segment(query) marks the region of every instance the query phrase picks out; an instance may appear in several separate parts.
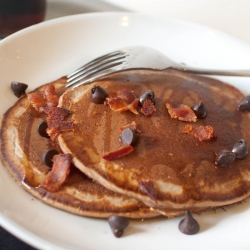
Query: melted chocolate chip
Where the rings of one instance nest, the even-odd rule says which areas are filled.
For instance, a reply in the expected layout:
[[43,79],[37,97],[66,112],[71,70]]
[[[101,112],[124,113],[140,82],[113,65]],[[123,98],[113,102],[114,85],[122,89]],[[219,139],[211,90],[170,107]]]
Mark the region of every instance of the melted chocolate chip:
[[154,96],[155,98],[154,92],[152,90],[148,90],[146,91],[140,95],[139,99],[139,103],[141,107],[142,106],[144,101],[148,99],[155,105],[155,101]]
[[199,102],[192,107],[192,108],[194,112],[198,119],[202,119],[206,117],[207,113],[206,107],[205,107],[204,103],[200,102]]
[[188,235],[192,235],[198,233],[200,227],[197,221],[195,220],[189,210],[185,212],[185,217],[184,219],[180,221],[179,226],[179,230],[183,233]]
[[91,92],[92,96],[91,94],[91,101],[96,104],[103,104],[108,96],[108,92],[107,94],[106,90],[99,86],[94,86],[93,88],[92,86]]
[[232,151],[235,155],[235,157],[239,159],[243,159],[247,157],[248,153],[248,145],[246,141],[242,139],[241,139],[235,144],[234,145]]
[[13,91],[14,95],[18,97],[19,98],[23,95],[24,95],[26,90],[28,87],[28,85],[27,84],[14,81],[12,82],[11,83],[11,88]]
[[140,135],[138,131],[133,129],[127,128],[123,130],[120,135],[119,140],[122,145],[135,145],[139,139]]
[[48,128],[47,123],[46,121],[43,121],[38,125],[37,130],[38,132],[42,137],[49,138],[51,137],[47,134],[46,129]]
[[249,95],[245,97],[240,101],[240,103],[238,105],[237,109],[241,111],[250,111],[250,95]]
[[44,152],[42,157],[44,164],[50,168],[52,168],[53,164],[53,161],[52,160],[54,155],[56,155],[60,153],[57,150],[53,149],[48,149],[48,150]]
[[108,218],[109,224],[114,235],[114,236],[118,238],[122,236],[123,233],[125,228],[129,225],[129,220],[126,218],[119,216],[112,215]]
[[220,167],[226,167],[231,164],[234,160],[235,159],[235,155],[232,151],[228,150],[224,150],[226,149],[222,150],[218,153],[216,155],[215,160],[215,164]]

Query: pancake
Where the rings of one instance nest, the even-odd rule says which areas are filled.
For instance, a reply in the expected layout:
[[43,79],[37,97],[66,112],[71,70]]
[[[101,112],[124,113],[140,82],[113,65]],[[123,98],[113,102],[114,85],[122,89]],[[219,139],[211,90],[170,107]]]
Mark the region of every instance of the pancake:
[[[241,92],[234,87],[214,79],[168,69],[163,72],[144,70],[135,70],[114,74],[95,82],[87,89],[83,86],[68,90],[61,96],[59,106],[71,110],[73,119],[77,127],[75,132],[71,131],[60,134],[58,140],[63,152],[72,154],[75,166],[91,178],[95,180],[108,189],[138,199],[147,205],[163,211],[175,209],[188,210],[196,210],[228,205],[238,202],[249,196],[250,188],[250,160],[249,156],[242,160],[236,159],[226,167],[215,166],[215,154],[225,149],[230,151],[235,143],[242,139],[250,143],[250,133],[249,129],[250,119],[249,113],[237,110],[237,105],[244,96]],[[109,105],[97,104],[90,101],[91,95],[91,88],[95,85],[102,87],[109,93],[118,92],[123,89],[131,90],[138,98],[144,91],[151,90],[155,93],[155,104],[156,112],[150,117],[144,116],[139,110],[137,115],[129,111],[119,112],[112,110]],[[119,140],[120,128],[134,121],[141,132],[139,141],[132,152],[128,154],[113,160],[106,160],[102,158],[106,153],[115,151],[121,147]],[[194,122],[186,122],[171,118],[166,107],[166,98],[191,107],[201,101],[205,104],[207,111],[207,116]],[[183,128],[188,124],[195,128],[202,126],[211,126],[214,130],[213,136],[210,140],[200,141],[192,135],[183,133]]]
[[[50,170],[43,162],[42,155],[47,149],[53,148],[60,152],[61,150],[57,142],[52,143],[50,139],[40,136],[37,131],[38,124],[45,119],[45,114],[37,111],[32,107],[26,95],[24,95],[3,115],[1,123],[0,134],[1,140],[0,147],[1,157],[4,164],[9,172],[19,185],[31,194],[45,203],[57,208],[79,215],[104,218],[114,214],[130,218],[145,218],[158,216],[159,213],[151,209],[138,200],[116,193],[105,188],[85,175],[73,166],[71,166],[70,173],[65,183],[55,192],[49,192],[44,189],[40,185]],[[53,82],[58,95],[62,94],[65,90],[66,77]],[[181,213],[169,211],[168,216],[174,216]],[[39,87],[36,91],[41,93],[46,85]]]

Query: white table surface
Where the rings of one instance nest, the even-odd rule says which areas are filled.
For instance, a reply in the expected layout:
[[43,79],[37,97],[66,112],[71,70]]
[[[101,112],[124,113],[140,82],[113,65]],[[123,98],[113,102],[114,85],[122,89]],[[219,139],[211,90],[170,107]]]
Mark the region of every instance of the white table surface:
[[48,0],[48,6],[46,16],[46,20],[67,15],[83,13],[106,11],[134,11],[171,18],[183,20],[200,24],[219,30],[238,38],[250,44],[250,33],[248,27],[250,23],[250,0]]

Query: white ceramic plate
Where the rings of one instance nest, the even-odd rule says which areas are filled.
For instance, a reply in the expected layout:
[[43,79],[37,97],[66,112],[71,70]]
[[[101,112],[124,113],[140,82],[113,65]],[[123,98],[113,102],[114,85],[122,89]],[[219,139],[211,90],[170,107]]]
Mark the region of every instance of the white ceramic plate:
[[[16,99],[10,89],[10,82],[14,80],[27,83],[30,91],[39,85],[53,80],[70,72],[85,62],[102,54],[124,46],[133,45],[145,45],[154,47],[165,53],[178,62],[184,62],[193,66],[228,69],[243,69],[250,68],[250,47],[236,39],[211,29],[201,26],[183,22],[156,18],[133,13],[103,13],[97,14],[78,15],[49,21],[21,31],[5,39],[0,42],[0,113],[2,114]],[[200,222],[201,230],[197,235],[189,236],[179,233],[178,224],[182,217],[169,220],[163,219],[158,219],[139,221],[131,221],[122,238],[118,239],[114,237],[106,220],[79,217],[50,207],[37,200],[21,189],[13,180],[2,165],[0,165],[0,225],[8,230],[18,237],[39,249],[84,249],[88,250],[105,249],[125,250],[130,249],[158,250],[165,249],[250,249],[249,235],[250,207],[249,202],[227,208],[226,212],[222,210],[210,211],[194,217]],[[224,77],[223,80],[237,86],[246,94],[250,94],[250,78]]]

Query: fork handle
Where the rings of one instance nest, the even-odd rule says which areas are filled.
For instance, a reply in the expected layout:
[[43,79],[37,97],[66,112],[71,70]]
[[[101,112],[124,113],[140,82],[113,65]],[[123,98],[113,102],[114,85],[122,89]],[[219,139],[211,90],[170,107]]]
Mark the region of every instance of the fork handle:
[[250,77],[250,70],[223,70],[205,69],[201,69],[193,67],[173,67],[174,69],[178,69],[178,70],[187,72],[197,74],[211,75],[224,76],[233,76],[246,77]]

